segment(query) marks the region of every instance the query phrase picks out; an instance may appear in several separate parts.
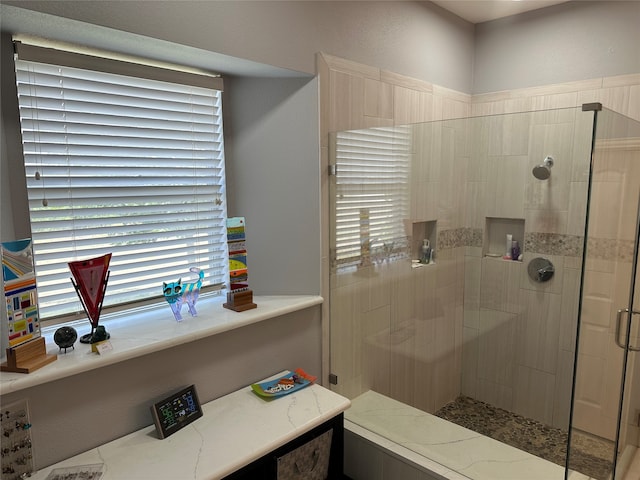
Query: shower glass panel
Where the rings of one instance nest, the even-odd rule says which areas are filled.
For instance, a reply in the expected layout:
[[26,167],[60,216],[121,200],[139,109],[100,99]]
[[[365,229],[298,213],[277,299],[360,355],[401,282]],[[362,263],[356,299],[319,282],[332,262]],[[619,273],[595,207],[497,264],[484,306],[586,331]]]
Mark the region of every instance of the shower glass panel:
[[[573,399],[573,406],[568,464],[569,471],[578,470],[577,463],[586,462],[602,465],[601,474],[592,476],[597,480],[637,478],[638,473],[627,477],[627,471],[634,460],[639,443],[640,395],[640,286],[637,280],[638,262],[638,211],[640,199],[640,123],[611,111],[597,110],[587,113],[593,115],[595,119],[585,254],[582,268],[583,276]],[[579,447],[595,440],[608,442],[606,447],[592,451],[588,459]]]
[[[573,108],[447,120],[330,134],[330,340],[332,388],[353,401],[344,418],[475,480],[506,478],[557,480],[565,478],[582,276],[594,114]],[[612,449],[612,441],[590,431],[585,442],[572,444],[572,455],[596,444]],[[572,468],[596,479],[600,472],[578,461]],[[577,375],[575,383],[588,386],[589,375]],[[487,471],[487,465],[500,469],[501,477]],[[481,460],[478,452],[490,452]]]

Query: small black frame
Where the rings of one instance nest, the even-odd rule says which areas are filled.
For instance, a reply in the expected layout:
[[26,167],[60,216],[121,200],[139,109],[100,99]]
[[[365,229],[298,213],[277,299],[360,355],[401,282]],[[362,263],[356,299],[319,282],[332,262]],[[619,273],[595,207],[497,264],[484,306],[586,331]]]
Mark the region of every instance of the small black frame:
[[198,418],[203,416],[202,408],[199,402],[196,390],[195,385],[191,385],[154,404],[151,408],[153,418],[160,440],[165,438],[191,423]]

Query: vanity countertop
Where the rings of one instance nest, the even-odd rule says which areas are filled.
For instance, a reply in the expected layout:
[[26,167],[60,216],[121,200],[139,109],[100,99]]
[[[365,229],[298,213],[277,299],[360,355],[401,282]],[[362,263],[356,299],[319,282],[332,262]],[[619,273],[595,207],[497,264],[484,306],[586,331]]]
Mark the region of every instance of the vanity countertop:
[[205,479],[219,479],[245,466],[345,411],[351,405],[349,400],[317,384],[274,399],[264,400],[247,387],[202,405],[203,416],[167,438],[160,440],[153,425],[45,468],[32,475],[32,480],[44,480],[54,468],[98,464],[104,464],[104,474],[102,480],[148,480]]

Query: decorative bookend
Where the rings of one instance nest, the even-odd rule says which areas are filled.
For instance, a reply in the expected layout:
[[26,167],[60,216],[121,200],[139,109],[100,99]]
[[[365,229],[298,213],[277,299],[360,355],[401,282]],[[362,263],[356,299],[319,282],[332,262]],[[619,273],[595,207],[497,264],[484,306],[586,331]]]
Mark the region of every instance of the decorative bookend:
[[[68,263],[72,276],[71,281],[92,326],[91,333],[84,335],[80,338],[80,343],[93,343],[107,339],[111,336],[102,328],[98,329],[99,321],[109,276],[109,272],[108,268],[112,254],[109,253],[105,255],[91,259],[72,262]],[[93,339],[95,332],[100,332],[100,338]]]
[[31,238],[10,242],[3,242],[0,246],[0,255],[2,259],[2,272],[4,297],[8,323],[8,347],[6,351],[7,361],[0,366],[1,371],[29,373],[38,369],[56,360],[58,355],[52,354],[47,354],[45,338],[41,337],[37,296],[36,281]]
[[258,306],[253,302],[253,292],[249,289],[248,278],[246,242],[244,217],[227,218],[227,235],[229,255],[230,290],[227,294],[227,302],[223,304],[223,307],[239,312],[255,308]]

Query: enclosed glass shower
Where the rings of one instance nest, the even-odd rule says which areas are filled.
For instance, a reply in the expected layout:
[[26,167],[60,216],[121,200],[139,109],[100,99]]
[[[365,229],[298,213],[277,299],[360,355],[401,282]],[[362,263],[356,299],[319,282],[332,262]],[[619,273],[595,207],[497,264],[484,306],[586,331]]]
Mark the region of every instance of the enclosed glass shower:
[[[640,123],[594,104],[573,108],[477,117],[331,133],[330,220],[330,355],[333,389],[353,400],[346,419],[374,431],[377,423],[357,414],[359,404],[370,414],[373,406],[379,407],[377,434],[396,440],[404,438],[384,413],[400,406],[473,430],[554,465],[559,479],[576,472],[598,480],[623,480],[640,442],[640,287],[637,280],[640,185]],[[472,468],[462,471],[459,464],[437,451],[430,458],[471,478],[490,479]],[[413,430],[404,445],[428,456]],[[427,433],[432,436],[444,428],[438,423]]]

